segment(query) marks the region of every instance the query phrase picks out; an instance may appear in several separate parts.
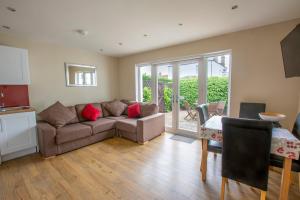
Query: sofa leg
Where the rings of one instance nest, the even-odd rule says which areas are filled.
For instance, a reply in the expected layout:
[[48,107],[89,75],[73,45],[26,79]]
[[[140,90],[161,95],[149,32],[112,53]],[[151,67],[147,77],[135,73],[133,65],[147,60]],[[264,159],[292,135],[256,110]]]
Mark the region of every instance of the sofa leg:
[[150,141],[146,141],[142,142],[138,142],[138,144],[143,145],[149,142]]
[[56,157],[56,155],[48,157],[41,157],[45,160],[52,159]]

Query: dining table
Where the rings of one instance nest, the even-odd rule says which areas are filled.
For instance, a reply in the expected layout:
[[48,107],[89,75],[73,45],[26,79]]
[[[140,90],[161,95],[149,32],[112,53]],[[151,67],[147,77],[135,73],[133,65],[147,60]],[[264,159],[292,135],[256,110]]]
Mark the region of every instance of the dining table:
[[[284,161],[281,182],[279,200],[288,200],[288,193],[289,189],[291,172],[292,160],[295,159],[295,160],[299,159],[300,149],[300,142],[289,130],[282,128],[273,128],[272,131],[271,149],[270,153],[283,157]],[[208,140],[213,140],[218,142],[222,142],[222,116],[213,116],[208,120],[201,126],[199,135],[202,140],[202,150],[201,165],[200,169],[201,171],[202,181],[206,181],[207,163],[207,157],[208,153],[207,148],[208,144]]]

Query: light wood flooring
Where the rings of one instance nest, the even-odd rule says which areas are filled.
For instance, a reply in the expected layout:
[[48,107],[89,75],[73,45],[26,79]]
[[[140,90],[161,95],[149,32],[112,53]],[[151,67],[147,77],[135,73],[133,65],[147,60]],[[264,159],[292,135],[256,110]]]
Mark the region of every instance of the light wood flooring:
[[[165,134],[144,145],[140,145],[121,138],[116,138],[97,143],[47,160],[42,159],[39,154],[32,155],[2,163],[0,167],[0,199],[16,200],[21,199],[83,199],[88,200],[93,199],[108,200],[112,199],[127,200],[152,199],[181,200],[218,199],[221,191],[221,178],[220,174],[221,164],[221,156],[214,157],[210,152],[208,158],[207,183],[201,182],[200,169],[201,141],[196,141],[190,144],[169,139],[173,135]],[[259,199],[260,192],[245,185],[229,181],[229,187],[226,191],[225,199]],[[269,182],[268,199],[279,199],[280,173],[270,172]],[[297,184],[292,184],[289,193],[289,199],[300,200],[300,194]]]

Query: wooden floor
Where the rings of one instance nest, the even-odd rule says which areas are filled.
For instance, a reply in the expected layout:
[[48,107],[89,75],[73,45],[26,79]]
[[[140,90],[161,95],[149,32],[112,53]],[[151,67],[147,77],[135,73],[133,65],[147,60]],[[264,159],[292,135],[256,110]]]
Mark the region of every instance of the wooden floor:
[[[37,154],[6,162],[0,166],[0,199],[14,200],[19,199],[101,199],[105,200],[114,199],[126,199],[130,200],[147,199],[189,200],[219,199],[221,183],[220,168],[221,155],[214,158],[213,154],[209,153],[208,162],[207,183],[201,181],[199,168],[200,164],[200,141],[196,141],[190,144],[169,139],[170,134],[165,134],[144,145],[139,145],[127,140],[119,138],[111,139],[70,152],[50,159],[44,160]],[[259,192],[244,185],[229,181],[229,187],[226,191],[226,199],[259,199]],[[280,173],[270,172],[268,199],[279,199]],[[300,200],[300,194],[297,183],[290,187],[289,199]]]

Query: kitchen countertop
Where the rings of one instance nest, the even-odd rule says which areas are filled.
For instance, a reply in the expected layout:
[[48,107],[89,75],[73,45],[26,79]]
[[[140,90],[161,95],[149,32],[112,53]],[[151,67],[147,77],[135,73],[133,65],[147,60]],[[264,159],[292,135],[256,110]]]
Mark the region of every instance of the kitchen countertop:
[[13,107],[5,108],[5,111],[0,111],[0,115],[12,114],[26,112],[34,112],[35,110],[34,108],[26,106],[22,107]]

